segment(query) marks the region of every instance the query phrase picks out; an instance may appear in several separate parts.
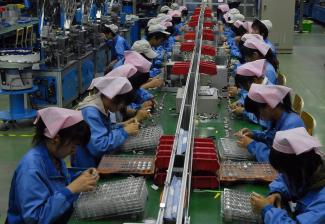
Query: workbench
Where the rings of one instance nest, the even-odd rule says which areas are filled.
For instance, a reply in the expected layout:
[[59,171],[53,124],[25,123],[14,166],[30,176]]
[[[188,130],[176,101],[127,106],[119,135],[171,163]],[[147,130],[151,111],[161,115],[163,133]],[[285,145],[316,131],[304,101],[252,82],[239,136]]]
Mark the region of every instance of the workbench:
[[[220,195],[215,198],[217,191],[219,191],[226,187],[238,189],[249,192],[254,191],[261,194],[267,194],[267,185],[250,183],[252,184],[242,184],[230,186],[220,186],[220,188],[212,190],[202,190],[191,192],[190,205],[190,215],[192,224],[202,224],[223,223],[220,211],[221,210]],[[163,128],[165,135],[171,135],[175,134],[178,116],[175,111],[176,101],[176,93],[162,92],[157,90],[152,92],[155,96],[157,102],[160,103],[164,94],[164,105],[158,116],[154,114],[153,119],[150,119],[144,123],[150,125],[151,123],[156,124],[160,124]],[[148,198],[144,215],[138,219],[134,219],[126,217],[122,218],[113,218],[105,220],[85,221],[77,221],[72,219],[69,223],[94,224],[101,224],[108,223],[112,224],[131,223],[140,223],[145,219],[156,219],[158,214],[159,208],[160,196],[162,188],[161,187],[156,191],[151,188],[153,182],[152,177],[146,179],[148,190]],[[214,137],[216,145],[218,139],[225,136],[224,125],[223,121],[225,116],[230,116],[227,110],[228,100],[223,98],[218,105],[219,111],[217,118],[210,120],[196,120],[196,136],[205,137]],[[257,129],[260,127],[240,118],[236,118],[230,121],[230,126],[234,132],[245,127],[253,129]],[[107,179],[101,180],[104,182],[120,178],[120,176],[112,176]]]
[[2,28],[0,30],[0,37],[4,35],[8,34],[17,30],[17,29],[24,28],[29,27],[27,26],[33,25],[33,26],[38,24],[39,22],[38,18],[32,18],[30,22],[26,23],[19,24],[19,23],[14,24],[8,27]]

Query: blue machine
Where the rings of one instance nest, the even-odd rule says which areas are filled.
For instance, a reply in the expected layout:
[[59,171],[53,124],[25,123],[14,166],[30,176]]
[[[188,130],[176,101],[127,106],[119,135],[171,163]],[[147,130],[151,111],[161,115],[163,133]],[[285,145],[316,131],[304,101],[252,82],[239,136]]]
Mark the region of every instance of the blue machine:
[[79,90],[79,94],[82,94],[87,90],[91,83],[92,79],[94,79],[95,75],[94,74],[95,69],[94,62],[94,52],[92,51],[90,51],[78,59],[78,70]]
[[52,106],[65,107],[69,106],[74,100],[78,98],[79,94],[78,81],[78,61],[72,61],[65,66],[66,67],[55,69],[39,69],[33,71],[34,75],[34,84],[38,87],[38,91],[34,94],[31,95],[31,104],[41,108]]
[[99,77],[104,76],[105,69],[108,65],[108,57],[109,51],[108,47],[106,43],[102,43],[99,47],[94,50],[95,54],[95,77]]

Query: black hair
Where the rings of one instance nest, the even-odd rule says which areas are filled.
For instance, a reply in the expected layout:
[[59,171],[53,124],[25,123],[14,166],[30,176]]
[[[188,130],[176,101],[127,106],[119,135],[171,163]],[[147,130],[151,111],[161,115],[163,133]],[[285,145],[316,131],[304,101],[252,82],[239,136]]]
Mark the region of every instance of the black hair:
[[[65,145],[69,144],[73,142],[77,143],[78,145],[85,146],[87,145],[90,139],[90,135],[91,135],[89,126],[88,125],[85,121],[82,121],[78,123],[66,128],[62,129],[57,133],[60,137],[61,142],[59,147]],[[46,126],[42,119],[40,117],[35,126],[35,134],[32,140],[32,145],[36,146],[37,145],[45,145],[47,140],[50,140],[50,138],[46,137],[44,133]]]
[[136,101],[136,91],[134,88],[133,90],[127,93],[118,95],[116,96],[112,99],[112,103],[116,105],[122,104],[123,105],[128,105]]
[[269,32],[267,28],[260,20],[256,19],[255,19],[252,24],[252,28],[253,28],[258,30],[260,35],[263,36],[263,37],[265,40],[268,36]]
[[149,26],[146,26],[144,30],[145,37],[146,35],[148,40],[149,30],[148,32]]
[[177,24],[181,23],[181,17],[172,17],[172,20],[173,24],[177,25]]
[[137,73],[129,78],[128,79],[132,86],[134,90],[137,90],[138,89],[149,80],[150,76],[149,73],[143,73],[137,72]]
[[104,25],[102,27],[102,32],[106,34],[107,34],[111,33],[114,38],[116,35],[112,30]]
[[231,29],[235,34],[235,36],[242,36],[246,33],[247,33],[246,29],[242,26],[241,25],[238,29],[236,26],[232,25],[231,28]]
[[183,9],[181,13],[183,17],[189,16],[188,15],[188,9]]
[[168,35],[164,33],[160,32],[156,32],[149,34],[148,32],[147,37],[147,39],[148,41],[153,38],[156,39],[167,39]]
[[258,50],[257,49],[253,49],[246,47],[243,44],[240,49],[241,52],[243,57],[247,56],[249,57],[253,56],[253,55],[255,52],[259,54],[260,56],[261,57],[265,59],[274,67],[275,71],[279,70],[278,69],[278,62],[276,57],[272,51],[271,47],[266,54],[265,56]]
[[[284,174],[289,183],[289,187],[293,188],[294,190],[304,188],[304,191],[311,183],[311,181],[314,174],[323,163],[321,157],[313,150],[303,153],[299,155],[291,154],[287,154],[283,153],[271,148],[269,158],[270,163],[274,169],[275,169],[279,172]],[[297,193],[307,193],[305,192],[294,192]]]
[[236,8],[238,8],[241,3],[241,1],[236,1],[234,2],[230,2],[228,3],[229,9]]
[[175,31],[174,25],[172,26],[167,27],[166,31],[170,33],[172,35],[174,35]]
[[250,86],[254,83],[254,77],[238,75],[238,73],[235,77],[235,84],[238,88],[242,88],[246,90],[247,91],[249,91]]
[[[246,111],[252,113],[258,118],[260,118],[260,110],[268,105],[266,104],[268,103],[259,103],[254,101],[247,96],[245,99],[245,101],[244,106]],[[294,112],[292,108],[291,97],[290,93],[288,93],[283,99],[276,107],[281,107],[285,112],[289,113]]]

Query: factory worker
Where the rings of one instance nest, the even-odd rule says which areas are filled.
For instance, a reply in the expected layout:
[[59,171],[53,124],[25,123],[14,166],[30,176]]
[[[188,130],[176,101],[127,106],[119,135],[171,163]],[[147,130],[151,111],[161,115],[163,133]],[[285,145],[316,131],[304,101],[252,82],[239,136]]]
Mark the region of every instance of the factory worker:
[[236,134],[238,137],[238,145],[246,149],[254,156],[257,161],[262,162],[269,161],[270,148],[272,147],[273,140],[276,132],[304,126],[302,119],[292,110],[290,95],[291,89],[285,86],[273,85],[252,84],[249,90],[248,95],[245,100],[245,110],[248,112],[254,113],[257,118],[272,122],[270,128],[264,131],[260,131],[256,130],[252,131],[246,128],[242,129]]
[[184,18],[185,20],[188,15],[188,8],[185,6],[180,6],[179,9],[180,13],[181,12],[183,20]]
[[[131,110],[123,111],[125,116],[130,117],[136,116],[137,120],[140,121],[147,117],[141,115],[150,115],[147,113],[143,113],[143,110],[138,113],[138,110],[141,110],[142,104],[148,104],[152,105],[153,95],[146,90],[140,87],[148,81],[149,77],[149,73],[142,70],[139,73],[137,68],[133,65],[127,63],[115,69],[106,75],[104,76],[109,78],[114,77],[123,77],[128,78],[131,84],[134,91],[134,98],[132,103],[127,107],[134,110],[130,111]],[[142,66],[142,68],[146,66],[145,63],[151,63],[146,61],[141,62],[142,59],[139,57],[133,56],[133,60],[139,62],[137,67]],[[111,119],[113,123],[117,123],[116,122],[111,115]],[[151,65],[148,65],[146,71],[148,71]],[[117,122],[121,122],[121,119],[118,119]],[[126,55],[128,58],[132,56]],[[150,100],[150,103],[145,103]],[[93,86],[91,85],[90,89]]]
[[[251,204],[254,211],[262,216],[263,223],[268,224],[291,224],[295,223],[306,224],[321,224],[325,223],[325,169],[323,161],[323,154],[321,151],[321,144],[318,139],[309,135],[304,128],[296,128],[284,131],[279,131],[276,133],[272,148],[270,152],[270,163],[279,173],[278,177],[269,185],[270,192],[267,198],[254,193],[251,195]],[[289,207],[294,201],[296,205],[293,212]]]
[[229,11],[229,5],[227,4],[222,4],[218,5],[217,11],[218,15],[218,18],[221,19],[221,16]]
[[244,106],[245,100],[251,85],[254,83],[256,84],[269,85],[273,85],[270,83],[265,75],[265,71],[266,59],[261,59],[255,61],[246,63],[238,67],[236,71],[235,82],[237,87],[229,87],[229,95],[234,96],[238,95],[240,99],[229,106],[234,114],[240,115],[254,123],[259,124],[264,128],[268,128],[270,124],[269,123],[257,118],[254,114],[249,112],[245,111]]
[[269,33],[271,32],[272,26],[272,22],[269,20],[261,20],[255,19],[253,23],[252,24],[252,33],[258,34],[262,35],[265,42],[266,43],[269,45],[272,50],[273,53],[276,54],[276,50],[274,45],[273,44],[268,38]]
[[129,50],[130,50],[130,47],[126,40],[121,36],[118,33],[118,26],[114,25],[115,24],[107,25],[105,24],[103,28],[103,33],[105,34],[106,38],[108,41],[107,42],[111,48],[111,52],[112,58],[111,56],[112,64],[112,65],[117,61],[123,58],[124,56],[124,51]]
[[171,10],[179,10],[180,7],[178,3],[172,3],[171,6]]
[[172,21],[174,25],[175,31],[175,35],[182,35],[183,31],[182,33],[182,28],[184,25],[184,23],[182,21],[182,13],[178,10],[171,10],[173,11],[169,11],[168,14],[169,15],[172,17]]
[[276,74],[277,67],[277,63],[272,51],[269,46],[263,41],[259,40],[255,38],[250,38],[244,42],[243,46],[241,46],[241,51],[244,58],[246,62],[248,62],[260,59],[265,59],[267,60],[266,64],[266,75],[270,82],[274,84],[278,83],[277,82],[277,72]]
[[124,143],[128,136],[137,134],[139,129],[137,122],[125,123],[121,125],[111,125],[110,112],[117,112],[133,101],[133,95],[132,86],[127,78],[117,77],[114,78],[100,77],[93,80],[91,87],[95,87],[91,90],[92,94],[84,99],[78,106],[78,110],[81,110],[83,117],[90,127],[91,135],[90,139],[86,147],[78,147],[76,154],[71,157],[71,164],[75,167],[97,167],[100,160],[103,155],[117,150]]
[[95,169],[89,169],[79,175],[71,176],[68,171],[63,158],[74,153],[78,145],[86,145],[90,135],[90,131],[87,124],[83,119],[82,112],[72,110],[54,107],[50,107],[38,111],[35,123],[36,127],[33,139],[33,146],[23,157],[15,170],[11,184],[7,219],[6,223],[10,224],[33,223],[40,223],[44,224],[55,223],[67,223],[72,213],[73,205],[74,201],[78,198],[78,193],[82,192],[86,192],[94,189],[99,178]]
[[169,12],[167,11],[173,10],[171,8],[166,5],[164,7],[163,5],[160,9],[160,13],[168,14],[167,13]]

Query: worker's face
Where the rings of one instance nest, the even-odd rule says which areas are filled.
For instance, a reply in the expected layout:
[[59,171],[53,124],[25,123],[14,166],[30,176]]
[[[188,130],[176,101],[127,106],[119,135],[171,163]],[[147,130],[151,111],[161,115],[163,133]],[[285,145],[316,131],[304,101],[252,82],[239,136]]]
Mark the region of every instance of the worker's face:
[[260,34],[260,33],[259,29],[255,26],[253,26],[252,29],[251,33],[254,34]]
[[59,159],[63,159],[70,155],[75,154],[77,149],[78,143],[74,142],[72,142],[62,143],[59,135],[57,135],[52,141],[53,147],[54,149],[52,153],[53,156]]
[[105,33],[105,38],[108,40],[112,40],[113,38],[113,37],[112,33]]
[[253,54],[249,56],[247,55],[245,55],[245,61],[247,62],[251,62],[256,60],[261,59],[258,53],[256,52],[253,53]]
[[266,106],[262,108],[261,107],[259,111],[260,115],[260,119],[269,121],[272,120],[272,116],[273,112],[272,108],[268,105]]

